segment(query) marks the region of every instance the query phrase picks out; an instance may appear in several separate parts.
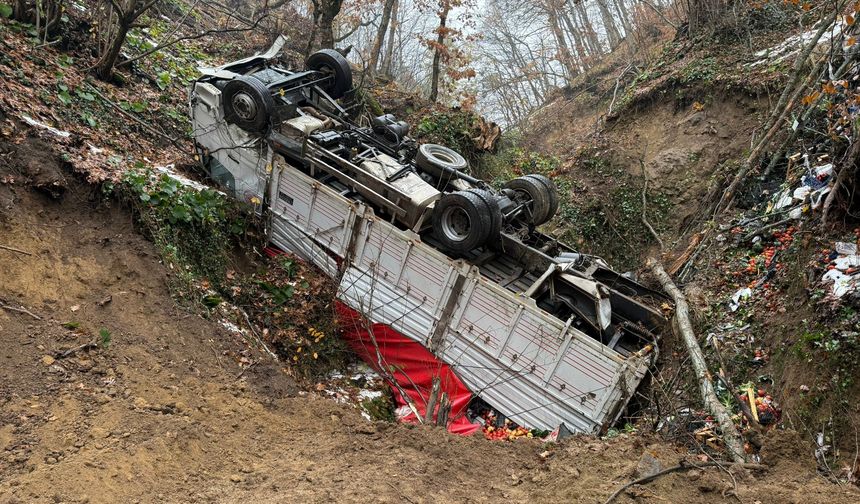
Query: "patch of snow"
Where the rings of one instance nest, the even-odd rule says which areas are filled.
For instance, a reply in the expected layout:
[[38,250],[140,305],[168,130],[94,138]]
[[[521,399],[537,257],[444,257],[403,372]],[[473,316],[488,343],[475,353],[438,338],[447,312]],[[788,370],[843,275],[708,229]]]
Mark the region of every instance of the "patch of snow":
[[45,129],[52,134],[62,138],[69,138],[71,135],[71,133],[57,129],[53,127],[32,118],[26,114],[22,114],[21,117],[27,124]]
[[[746,64],[749,69],[760,65],[769,63],[773,64],[781,62],[800,52],[801,48],[811,41],[821,27],[816,25],[807,31],[787,38],[778,44],[755,53],[756,61]],[[844,22],[841,20],[833,24],[830,28],[824,32],[818,42],[818,45],[830,42],[834,38],[839,36],[842,32]]]

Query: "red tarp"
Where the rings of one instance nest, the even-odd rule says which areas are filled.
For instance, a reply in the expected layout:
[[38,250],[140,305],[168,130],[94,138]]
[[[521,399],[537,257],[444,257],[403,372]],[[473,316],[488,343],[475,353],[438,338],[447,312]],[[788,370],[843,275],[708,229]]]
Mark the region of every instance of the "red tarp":
[[[473,395],[446,363],[436,358],[427,348],[384,324],[375,323],[370,326],[379,349],[382,362],[401,388],[408,394],[420,415],[424,416],[434,376],[440,378],[440,398],[442,392],[446,392],[451,402],[451,408],[447,429],[453,433],[467,435],[474,433],[482,427],[478,424],[472,424],[464,414]],[[362,360],[379,372],[379,357],[367,330],[367,325],[359,313],[337,300],[336,310],[343,338]],[[398,417],[401,421],[416,423],[417,419],[394,384],[389,383],[399,412]],[[270,257],[286,254],[279,249],[271,246],[265,248],[264,252]]]
[[[453,433],[466,435],[474,433],[482,427],[478,424],[471,424],[465,414],[472,394],[451,369],[448,365],[436,358],[426,347],[401,334],[385,324],[374,323],[369,325],[377,344],[382,363],[414,404],[420,415],[424,416],[433,378],[439,376],[441,383],[440,394],[445,391],[452,402],[448,430]],[[337,314],[343,337],[350,347],[363,360],[379,372],[379,357],[369,333],[367,324],[359,313],[338,301],[336,305]],[[407,411],[408,415],[399,415],[402,421],[417,422],[415,415],[411,412],[396,386],[390,385],[399,411]]]

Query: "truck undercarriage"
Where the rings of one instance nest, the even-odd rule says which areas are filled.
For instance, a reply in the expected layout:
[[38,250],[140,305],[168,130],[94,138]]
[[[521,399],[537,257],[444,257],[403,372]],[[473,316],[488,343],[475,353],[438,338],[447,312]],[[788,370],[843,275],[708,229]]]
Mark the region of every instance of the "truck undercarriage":
[[598,432],[616,419],[655,357],[659,336],[666,323],[660,311],[650,307],[663,296],[614,271],[600,258],[580,253],[536,229],[555,215],[559,198],[553,182],[539,175],[526,175],[497,188],[469,175],[463,156],[440,145],[418,144],[408,136],[408,125],[389,115],[372,118],[369,126],[358,126],[338,102],[352,86],[349,65],[336,53],[327,50],[310,56],[307,71],[295,72],[275,67],[276,46],[265,54],[209,70],[192,86],[190,104],[195,137],[202,163],[212,178],[239,199],[256,202],[267,221],[271,243],[311,261],[339,283],[338,299],[373,323],[384,324],[422,345],[450,367],[475,394],[517,423],[551,430],[563,423],[571,431]]

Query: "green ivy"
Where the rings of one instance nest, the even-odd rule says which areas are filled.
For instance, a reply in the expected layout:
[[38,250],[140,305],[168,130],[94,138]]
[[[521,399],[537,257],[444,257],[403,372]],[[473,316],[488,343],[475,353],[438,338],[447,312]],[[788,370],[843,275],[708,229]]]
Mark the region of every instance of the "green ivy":
[[174,178],[140,167],[127,171],[118,187],[119,192],[132,202],[147,233],[159,248],[166,263],[179,270],[178,275],[186,280],[201,278],[210,281],[216,288],[223,283],[228,259],[228,244],[243,234],[247,226],[247,214],[239,208],[236,202],[211,189],[197,190],[184,185]]

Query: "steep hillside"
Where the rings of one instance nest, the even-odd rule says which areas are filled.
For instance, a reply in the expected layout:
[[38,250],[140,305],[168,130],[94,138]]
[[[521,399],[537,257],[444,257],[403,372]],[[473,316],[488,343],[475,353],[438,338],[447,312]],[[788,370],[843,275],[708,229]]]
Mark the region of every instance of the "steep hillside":
[[[740,171],[771,117],[797,55],[817,27],[776,33],[766,31],[746,44],[716,39],[662,45],[659,58],[633,74],[620,59],[611,70],[592,77],[587,91],[576,86],[558,95],[534,114],[523,141],[530,151],[551,153],[552,172],[569,183],[568,201],[553,226],[585,250],[610,257],[648,277],[641,264],[647,255],[659,256],[679,279],[693,306],[697,331],[725,400],[740,416],[738,397],[728,392],[751,386],[779,404],[781,419],[776,428],[797,429],[806,444],[805,458],[817,460],[820,471],[835,480],[857,482],[855,434],[860,417],[858,399],[858,296],[837,294],[824,273],[832,269],[852,275],[856,270],[839,262],[857,244],[855,202],[849,197],[837,222],[822,226],[822,203],[791,197],[794,190],[811,191],[839,184],[823,172],[841,167],[850,174],[857,159],[846,147],[852,140],[827,134],[829,110],[838,110],[841,95],[833,91],[832,104],[818,108],[811,106],[828,86],[827,79],[807,81],[798,93],[806,98],[790,117],[798,118],[805,112],[815,126],[794,133],[790,121],[763,150],[728,211],[717,211],[724,190]],[[690,407],[689,397],[697,395],[681,343],[670,339],[652,386],[669,394],[663,399],[651,397],[660,410]],[[748,443],[758,447],[758,432],[747,430]],[[822,45],[816,54],[827,54],[827,44]]]
[[[784,86],[791,59],[758,64],[761,48],[778,47],[798,28],[771,26],[745,40],[691,40],[662,33],[645,60],[632,65],[623,46],[536,111],[527,130],[498,139],[498,129],[470,110],[434,105],[386,79],[361,78],[355,114],[394,111],[410,120],[416,137],[453,146],[468,156],[476,173],[496,182],[535,171],[552,177],[564,196],[558,216],[543,229],[656,285],[643,265],[648,254],[662,259],[691,302],[695,326],[719,395],[743,433],[750,464],[730,464],[714,422],[704,411],[687,352],[679,337],[668,333],[660,343],[660,359],[618,422],[600,436],[577,436],[555,443],[525,437],[508,441],[450,435],[442,429],[396,423],[388,395],[376,389],[369,402],[357,390],[373,380],[353,367],[354,356],[339,342],[330,286],[321,273],[291,257],[270,258],[250,208],[209,189],[192,192],[157,169],[166,165],[204,184],[188,134],[186,88],[197,67],[263,49],[282,31],[289,35],[284,66],[299,66],[312,20],[287,9],[272,15],[271,23],[230,32],[237,10],[220,4],[165,3],[133,31],[126,48],[140,55],[172,27],[189,39],[116,72],[109,82],[93,77],[92,26],[76,7],[57,43],[46,44],[27,23],[0,20],[0,413],[0,504],[31,502],[606,502],[618,490],[616,502],[859,502],[857,425],[860,420],[860,295],[837,296],[823,276],[835,270],[853,274],[849,248],[858,242],[856,202],[839,202],[837,224],[821,225],[821,210],[790,196],[806,182],[804,163],[782,159],[767,177],[750,176],[729,211],[714,211],[724,188],[734,176]],[[799,138],[812,170],[832,161],[845,167],[845,144],[811,135]],[[765,406],[755,425],[743,415],[748,402]],[[824,175],[813,184],[835,182]]]

